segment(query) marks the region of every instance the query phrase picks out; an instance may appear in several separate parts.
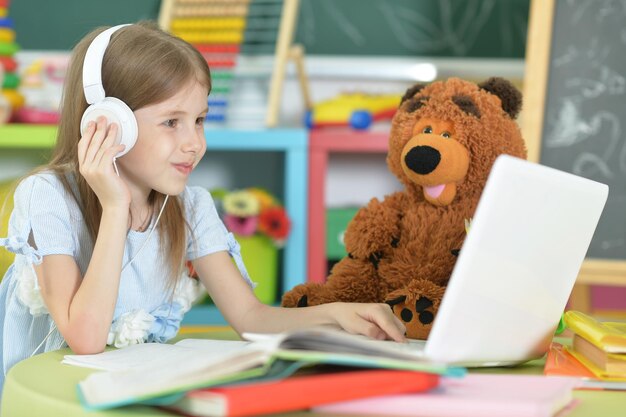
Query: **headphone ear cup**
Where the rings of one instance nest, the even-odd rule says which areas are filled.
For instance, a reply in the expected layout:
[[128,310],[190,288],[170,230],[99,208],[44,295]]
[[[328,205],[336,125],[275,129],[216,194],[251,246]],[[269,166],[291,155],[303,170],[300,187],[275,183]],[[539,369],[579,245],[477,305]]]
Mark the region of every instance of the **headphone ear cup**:
[[103,116],[106,118],[108,124],[116,123],[118,127],[118,131],[116,139],[116,144],[124,144],[126,148],[115,156],[118,158],[129,152],[135,144],[138,136],[138,128],[136,119],[131,109],[122,101],[114,97],[105,97],[105,99],[89,106],[84,113],[81,119],[80,131],[83,134],[90,120],[96,122],[98,117]]

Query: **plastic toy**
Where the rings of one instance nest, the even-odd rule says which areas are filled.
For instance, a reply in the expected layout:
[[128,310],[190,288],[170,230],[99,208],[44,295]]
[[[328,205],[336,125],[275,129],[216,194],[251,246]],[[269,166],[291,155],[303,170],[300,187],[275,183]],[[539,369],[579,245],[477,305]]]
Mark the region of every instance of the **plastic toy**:
[[[0,124],[3,124],[7,122],[11,114],[11,107],[10,103],[1,90],[0,91]],[[0,62],[0,86],[2,86],[4,79],[4,70],[2,65]]]
[[352,93],[350,94],[342,94],[332,99],[324,101],[314,105],[312,110],[306,113],[305,118],[305,125],[309,128],[315,128],[341,126],[349,126],[355,129],[363,130],[368,128],[374,121],[385,120],[391,120],[396,111],[401,98],[401,94],[392,94],[388,95],[376,94]]
[[63,82],[67,68],[68,56],[61,54],[42,57],[26,63],[25,67],[21,74],[20,92],[24,95],[25,101],[18,107],[14,107],[14,114],[12,120],[15,122],[33,124],[57,124],[59,119],[59,111]]

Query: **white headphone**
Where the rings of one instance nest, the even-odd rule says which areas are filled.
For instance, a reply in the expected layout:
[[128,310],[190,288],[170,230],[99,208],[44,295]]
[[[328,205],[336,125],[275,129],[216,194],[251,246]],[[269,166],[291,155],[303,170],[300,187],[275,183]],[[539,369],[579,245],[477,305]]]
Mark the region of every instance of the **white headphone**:
[[86,53],[83,65],[83,87],[86,100],[90,105],[83,114],[80,127],[81,133],[85,131],[88,123],[95,120],[100,116],[105,116],[109,124],[115,122],[118,126],[117,143],[125,145],[125,149],[115,157],[118,158],[129,152],[136,142],[138,133],[137,121],[131,109],[120,99],[106,96],[102,83],[102,64],[104,55],[112,34],[129,24],[122,24],[108,29],[97,35],[90,45]]

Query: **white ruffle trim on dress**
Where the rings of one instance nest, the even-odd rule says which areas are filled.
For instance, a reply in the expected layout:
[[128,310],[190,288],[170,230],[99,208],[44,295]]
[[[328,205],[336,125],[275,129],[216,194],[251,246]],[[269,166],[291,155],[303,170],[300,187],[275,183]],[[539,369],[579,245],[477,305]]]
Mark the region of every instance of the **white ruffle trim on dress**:
[[36,317],[42,315],[49,314],[48,310],[45,304],[42,296],[33,264],[23,257],[16,256],[15,267],[15,271],[17,282],[17,286],[16,290],[18,301],[29,309],[30,314]]
[[140,343],[151,342],[158,342],[163,343],[175,336],[178,332],[183,316],[204,293],[202,285],[195,279],[185,274],[178,281],[171,303],[165,303],[149,313],[140,309],[135,310],[122,314],[113,322],[108,335],[107,344],[118,348]]
[[35,271],[34,266],[41,264],[42,258],[38,251],[29,244],[25,239],[13,235],[12,237],[0,239],[0,246],[4,246],[9,251],[16,254],[14,264],[14,271],[17,281],[17,297],[21,304],[28,308],[30,313],[34,316],[40,316],[48,313],[48,310],[43,300]]

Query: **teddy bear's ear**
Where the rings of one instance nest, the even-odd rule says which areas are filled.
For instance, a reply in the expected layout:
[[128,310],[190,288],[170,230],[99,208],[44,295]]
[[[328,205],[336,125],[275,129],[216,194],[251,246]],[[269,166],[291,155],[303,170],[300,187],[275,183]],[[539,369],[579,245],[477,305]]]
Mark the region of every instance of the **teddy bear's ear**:
[[499,97],[501,101],[503,110],[512,118],[516,118],[521,109],[522,101],[522,96],[519,90],[512,84],[509,81],[499,77],[492,77],[478,85],[482,89]]
[[427,86],[427,84],[419,83],[418,83],[408,89],[407,90],[401,100],[401,101],[400,105],[406,101],[406,100],[411,98],[422,89]]

